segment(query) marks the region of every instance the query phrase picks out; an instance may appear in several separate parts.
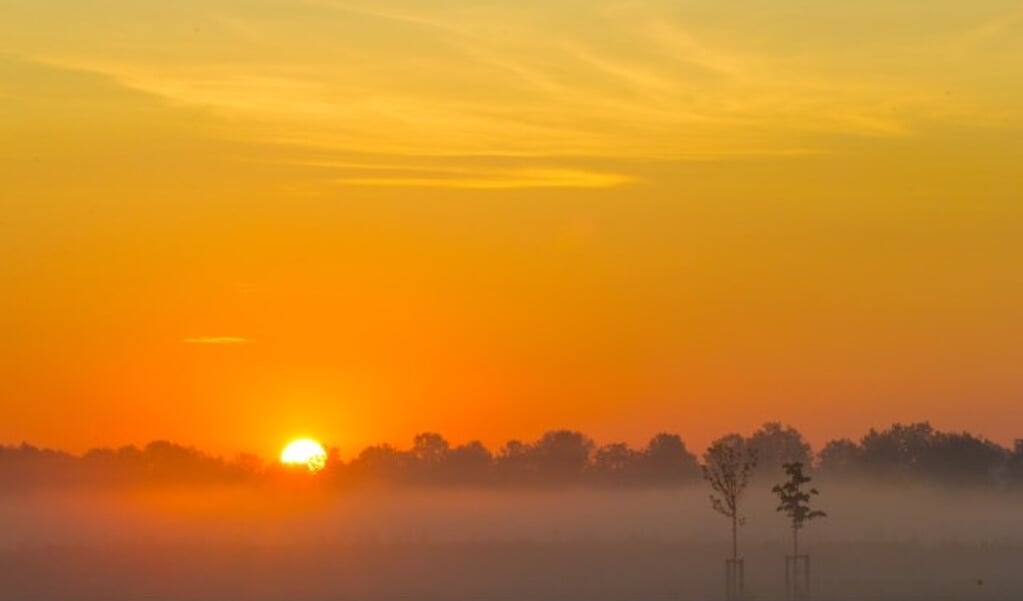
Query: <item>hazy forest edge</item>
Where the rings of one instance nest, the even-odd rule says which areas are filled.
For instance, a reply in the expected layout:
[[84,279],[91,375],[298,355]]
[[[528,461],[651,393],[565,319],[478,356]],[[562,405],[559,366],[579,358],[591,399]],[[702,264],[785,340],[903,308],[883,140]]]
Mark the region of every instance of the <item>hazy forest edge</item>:
[[[701,482],[701,461],[677,434],[660,433],[641,449],[619,443],[599,445],[579,431],[559,430],[548,432],[534,442],[511,440],[495,453],[477,441],[455,446],[435,432],[417,435],[406,450],[385,444],[368,447],[347,462],[331,449],[325,470],[314,477],[324,485],[342,488],[369,485],[504,487],[592,486],[597,487],[669,487]],[[941,432],[925,422],[871,430],[857,441],[839,438],[814,451],[798,430],[772,421],[743,439],[758,454],[756,477],[778,478],[784,463],[802,462],[820,479],[853,479],[872,478],[1002,490],[1023,490],[1023,439],[1010,449],[967,432]],[[270,482],[280,478],[305,478],[301,469],[288,468],[247,453],[226,459],[162,440],[141,447],[99,448],[80,455],[28,445],[0,446],[0,485],[3,491],[76,486],[203,485]]]

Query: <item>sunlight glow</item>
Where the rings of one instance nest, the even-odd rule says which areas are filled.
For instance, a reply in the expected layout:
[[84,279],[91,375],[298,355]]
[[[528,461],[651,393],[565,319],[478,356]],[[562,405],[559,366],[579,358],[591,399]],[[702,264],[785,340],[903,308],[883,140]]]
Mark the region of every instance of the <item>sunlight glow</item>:
[[286,446],[281,453],[280,460],[283,464],[291,466],[299,466],[304,465],[312,472],[318,472],[326,467],[327,453],[323,446],[315,440],[304,438],[293,441]]

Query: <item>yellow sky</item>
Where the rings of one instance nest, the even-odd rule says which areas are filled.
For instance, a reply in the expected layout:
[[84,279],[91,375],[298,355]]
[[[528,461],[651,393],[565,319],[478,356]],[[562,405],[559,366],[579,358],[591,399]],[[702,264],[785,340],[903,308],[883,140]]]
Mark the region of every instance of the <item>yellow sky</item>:
[[1023,389],[1023,198],[1023,4],[1005,1],[757,1],[736,5],[711,1],[265,0],[160,3],[147,0],[7,0],[0,8],[0,292],[0,442],[29,441],[72,449],[168,438],[225,452],[247,449],[270,454],[292,434],[313,434],[350,452],[366,442],[406,440],[419,429],[441,430],[457,441],[477,435],[491,444],[564,426],[635,443],[662,429],[680,432],[698,446],[715,434],[776,418],[801,426],[815,442],[897,420],[932,418],[942,427],[970,428],[1004,442],[1019,434]]

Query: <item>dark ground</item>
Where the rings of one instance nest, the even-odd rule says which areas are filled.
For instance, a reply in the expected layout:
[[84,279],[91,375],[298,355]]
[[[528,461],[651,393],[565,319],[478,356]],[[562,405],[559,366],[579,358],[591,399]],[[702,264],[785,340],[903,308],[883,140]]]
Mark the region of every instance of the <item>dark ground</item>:
[[[0,551],[0,599],[15,601],[127,601],[152,600],[185,601],[266,600],[310,601],[348,599],[362,601],[585,601],[721,599],[724,546],[643,541],[604,543],[556,542],[532,543],[423,543],[368,543],[314,546],[200,546],[36,547]],[[1023,545],[860,543],[816,545],[813,549],[815,599],[870,600],[920,599],[925,600],[1023,599]],[[748,586],[752,599],[782,598],[784,546],[748,545],[746,554]]]

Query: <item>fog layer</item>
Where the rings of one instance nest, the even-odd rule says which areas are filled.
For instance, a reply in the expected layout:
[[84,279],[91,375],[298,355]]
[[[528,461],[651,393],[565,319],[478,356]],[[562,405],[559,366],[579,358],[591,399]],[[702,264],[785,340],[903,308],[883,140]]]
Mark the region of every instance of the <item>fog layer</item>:
[[[309,486],[278,490],[244,487],[104,492],[40,492],[0,495],[0,576],[6,597],[21,599],[340,599],[719,599],[729,535],[728,522],[710,509],[705,488],[695,486],[645,491],[609,490],[484,491],[380,489],[341,494]],[[920,486],[820,483],[819,505],[830,515],[805,529],[801,544],[813,557],[815,597],[826,599],[936,599],[1023,598],[1023,579],[1013,570],[1023,562],[1023,501],[1017,493],[975,492]],[[766,485],[758,482],[744,500],[747,522],[739,534],[751,591],[759,598],[780,598],[790,531]]]

